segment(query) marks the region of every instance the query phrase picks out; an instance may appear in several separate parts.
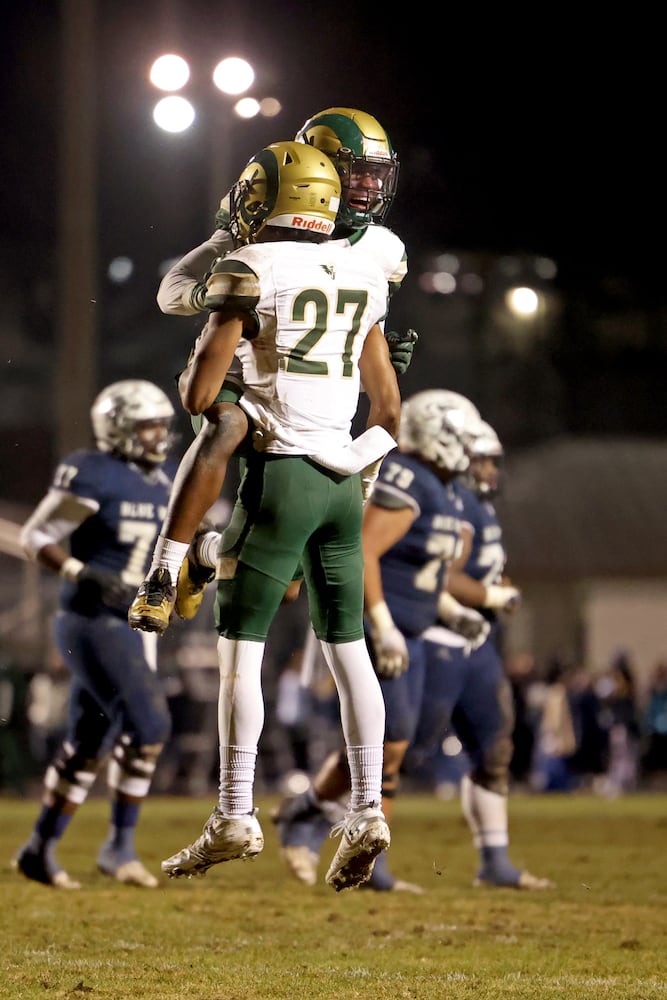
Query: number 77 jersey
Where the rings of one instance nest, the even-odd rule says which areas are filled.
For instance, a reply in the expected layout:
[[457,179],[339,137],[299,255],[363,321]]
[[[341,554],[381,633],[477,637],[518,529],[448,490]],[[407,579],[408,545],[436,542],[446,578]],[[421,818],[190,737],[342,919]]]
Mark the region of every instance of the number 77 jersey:
[[236,351],[242,365],[245,391],[240,404],[264,433],[264,450],[281,454],[315,454],[349,442],[351,422],[357,410],[360,387],[359,360],[368,331],[385,317],[389,286],[381,268],[369,254],[351,251],[338,243],[304,243],[293,241],[255,244],[241,248],[216,262],[208,279],[206,308],[212,310],[233,305],[253,317],[254,331],[247,332]]

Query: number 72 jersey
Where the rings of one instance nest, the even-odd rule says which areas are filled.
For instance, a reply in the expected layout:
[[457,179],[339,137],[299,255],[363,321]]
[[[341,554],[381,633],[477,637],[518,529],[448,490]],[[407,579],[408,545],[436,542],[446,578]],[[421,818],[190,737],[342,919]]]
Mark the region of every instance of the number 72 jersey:
[[245,392],[240,404],[268,435],[267,451],[286,454],[325,453],[328,448],[350,442],[350,426],[358,406],[360,380],[358,363],[368,331],[385,317],[389,287],[382,269],[370,255],[333,242],[319,244],[290,241],[249,245],[217,261],[208,279],[206,307],[212,311],[232,304],[251,316],[255,328],[246,333],[236,353],[242,363]]

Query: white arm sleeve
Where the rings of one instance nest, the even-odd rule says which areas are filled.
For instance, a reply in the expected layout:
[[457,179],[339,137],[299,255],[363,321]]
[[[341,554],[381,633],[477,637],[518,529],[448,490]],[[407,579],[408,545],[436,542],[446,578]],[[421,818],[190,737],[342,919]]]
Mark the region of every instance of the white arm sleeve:
[[41,549],[48,544],[60,544],[70,536],[82,522],[99,510],[99,503],[91,499],[78,497],[73,494],[57,489],[51,489],[42,500],[22,527],[20,535],[20,543],[27,557],[34,560]]
[[230,252],[234,245],[231,234],[225,230],[216,230],[207,241],[194,248],[175,263],[167,272],[161,282],[157,294],[157,303],[162,313],[176,315],[193,315],[203,310],[203,302],[206,289],[204,279],[216,259]]

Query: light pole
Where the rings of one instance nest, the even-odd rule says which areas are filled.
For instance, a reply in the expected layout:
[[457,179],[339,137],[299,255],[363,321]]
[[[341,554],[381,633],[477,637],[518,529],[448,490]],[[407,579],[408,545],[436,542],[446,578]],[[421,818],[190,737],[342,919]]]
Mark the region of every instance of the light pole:
[[[247,93],[255,79],[255,71],[248,61],[237,56],[228,56],[218,62],[212,73],[212,81],[216,89],[228,98],[238,98],[231,108],[227,102],[218,105],[207,102],[208,122],[206,152],[208,163],[208,216],[217,209],[221,198],[227,191],[243,165],[234,165],[232,161],[232,131],[233,117],[250,118],[258,114],[268,117],[276,116],[282,108],[275,98],[266,98],[260,101],[242,95]],[[196,107],[182,92],[191,78],[190,65],[181,55],[169,53],[157,58],[151,66],[149,77],[152,84],[168,94],[157,102],[153,110],[154,121],[163,130],[174,133],[184,132],[195,122],[198,113]]]
[[89,411],[96,385],[96,334],[97,324],[96,301],[97,232],[95,210],[97,170],[95,115],[95,6],[82,0],[68,0],[63,4],[62,73],[63,84],[58,229],[58,277],[57,338],[58,350],[55,371],[56,454],[62,455],[86,443],[89,436]]

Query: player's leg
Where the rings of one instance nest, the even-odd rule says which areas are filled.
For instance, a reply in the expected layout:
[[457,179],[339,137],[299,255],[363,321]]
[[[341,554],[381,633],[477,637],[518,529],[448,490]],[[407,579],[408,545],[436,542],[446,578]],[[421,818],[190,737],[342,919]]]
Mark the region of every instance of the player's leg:
[[163,686],[156,672],[156,635],[140,635],[127,628],[123,621],[113,622],[101,634],[97,633],[94,641],[98,643],[96,693],[100,700],[105,700],[117,720],[117,735],[107,773],[107,783],[110,794],[110,820],[107,836],[98,853],[97,862],[99,870],[120,882],[150,888],[157,886],[157,880],[144,866],[138,857],[135,842],[135,834],[144,801],[149,793],[158,758],[170,732],[171,721]]
[[[396,678],[379,678],[386,711],[382,792],[383,809],[389,821],[393,817],[394,805],[399,789],[401,768],[408,748],[414,740],[423,699],[426,665],[424,643],[420,638],[408,638],[406,642],[408,649],[410,666],[406,673]],[[390,870],[387,856],[383,855],[373,874],[368,887],[377,891],[407,891],[415,893],[424,892],[420,886],[396,877]],[[368,647],[372,658],[374,652],[370,641]]]
[[454,726],[472,763],[472,771],[462,779],[461,798],[462,809],[480,857],[480,866],[474,884],[523,889],[545,889],[554,887],[550,880],[537,877],[513,864],[509,857],[508,797],[514,714],[510,683],[505,675],[501,659],[492,640],[487,640],[479,649],[471,653],[466,683],[454,713]]
[[17,854],[13,862],[14,867],[29,879],[57,888],[66,889],[80,889],[80,883],[69,876],[59,863],[56,856],[57,847],[79,807],[86,799],[105,756],[103,746],[111,721],[102,714],[98,705],[74,676],[70,686],[69,717],[67,737],[56,753],[44,776],[42,806],[30,837]]
[[[299,795],[285,798],[273,817],[277,824],[282,854],[292,874],[306,884],[315,884],[321,850],[326,838],[328,825],[339,820],[344,809],[339,800],[350,791],[350,769],[345,752],[336,752],[326,759],[308,789]],[[403,677],[394,681],[380,681],[386,707],[391,739],[384,742],[384,761],[381,790],[384,815],[389,820],[398,786],[401,764],[415,728],[422,699],[423,667],[420,640],[408,640],[411,668]],[[394,877],[387,866],[387,852],[378,855],[370,878],[365,887],[378,891],[422,891],[419,886]],[[369,650],[372,660],[372,646]]]
[[257,748],[264,721],[261,669],[266,635],[299,562],[305,539],[316,523],[317,505],[304,509],[300,471],[304,466],[300,459],[266,460],[260,457],[249,462],[240,497],[248,517],[231,551],[239,553],[229,579],[219,581],[216,605],[220,683],[218,722],[220,750],[220,802],[207,822],[201,837],[162,863],[163,870],[172,877],[202,875],[215,863],[257,855],[263,846],[263,835],[254,814],[253,795]]
[[316,885],[321,850],[329,835],[332,827],[344,817],[345,807],[341,801],[344,796],[349,796],[350,786],[350,773],[345,751],[341,750],[330,754],[323,762],[306,790],[296,795],[285,796],[271,818],[276,823],[282,856],[292,874],[300,881],[308,885]]
[[206,584],[212,579],[213,573],[198,561],[192,547],[195,536],[208,511],[218,499],[224,483],[229,460],[246,438],[249,429],[248,418],[229,396],[234,394],[226,382],[216,401],[206,413],[201,429],[182,458],[176,474],[167,512],[154,551],[147,578],[140,587],[128,613],[128,620],[133,628],[163,634],[175,609],[180,618],[193,618],[200,606]]
[[350,806],[344,820],[331,834],[341,832],[341,839],[325,879],[337,890],[356,887],[369,880],[378,854],[390,847],[390,833],[382,808],[382,773],[385,712],[380,688],[363,635],[363,558],[361,548],[361,524],[362,510],[359,478],[354,476],[341,480],[334,476],[325,476],[327,505],[322,527],[309,538],[304,554],[304,568],[314,629],[338,691],[342,726],[350,775]]
[[450,728],[454,709],[465,686],[468,670],[468,660],[464,640],[452,646],[452,633],[441,626],[433,626],[423,634],[426,669],[424,691],[416,734],[410,749],[411,766],[417,771],[421,768],[425,773],[430,762],[436,758],[441,748],[443,739]]

